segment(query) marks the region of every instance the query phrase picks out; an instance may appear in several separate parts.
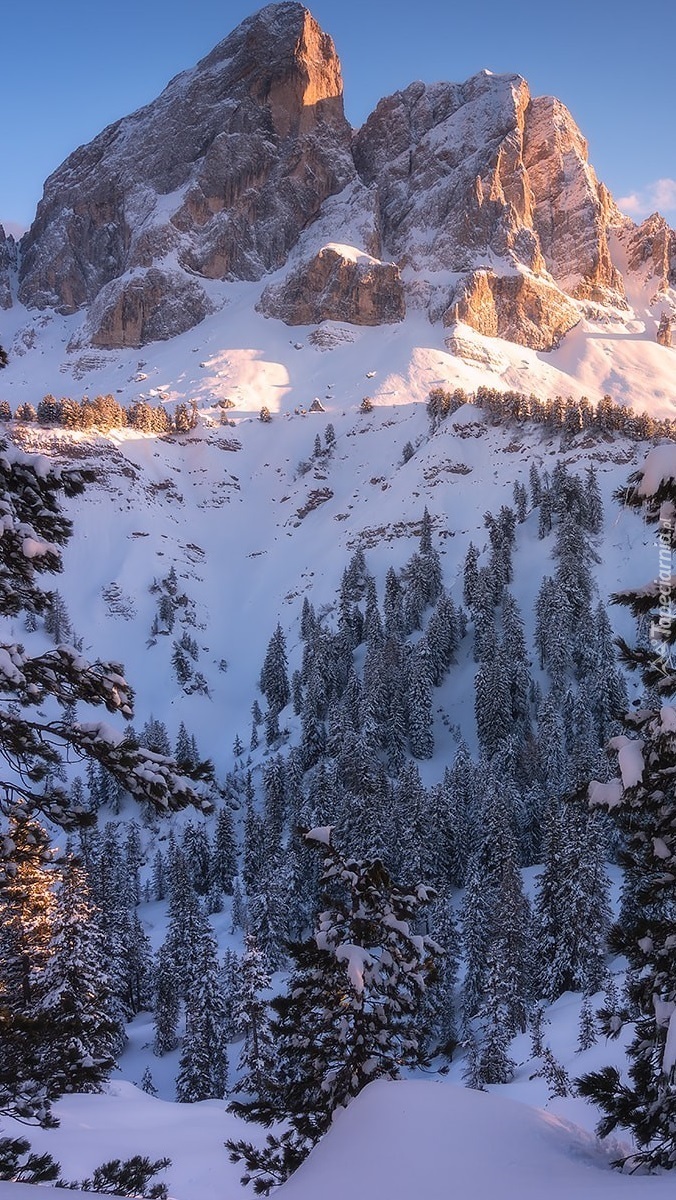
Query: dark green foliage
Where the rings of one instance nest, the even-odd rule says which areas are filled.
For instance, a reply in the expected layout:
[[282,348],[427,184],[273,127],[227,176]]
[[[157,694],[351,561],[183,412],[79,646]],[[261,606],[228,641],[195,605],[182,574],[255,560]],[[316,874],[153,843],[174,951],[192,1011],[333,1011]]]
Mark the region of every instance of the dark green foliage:
[[547,1084],[549,1093],[549,1099],[557,1097],[565,1097],[575,1093],[576,1089],[562,1064],[558,1062],[549,1046],[545,1045],[542,1050],[542,1064],[534,1076],[543,1078]]
[[171,1158],[162,1158],[154,1161],[145,1156],[137,1155],[125,1161],[115,1159],[104,1163],[95,1169],[92,1176],[80,1181],[59,1185],[70,1189],[107,1194],[141,1200],[167,1200],[168,1190],[166,1183],[150,1183],[154,1176],[171,1165]]
[[104,955],[104,941],[82,868],[72,859],[66,865],[53,916],[48,958],[39,982],[39,993],[34,1012],[45,1033],[45,1042],[40,1055],[40,1079],[49,1082],[50,1091],[55,1095],[71,1092],[98,1092],[116,1064],[114,1050],[120,1039],[119,1025],[111,1015],[112,985]]
[[581,990],[593,993],[600,987],[604,976],[608,929],[610,924],[609,884],[604,865],[605,845],[599,816],[589,813],[581,806],[552,798],[547,809],[544,832],[544,867],[537,880],[537,897],[535,913],[539,966],[539,993],[551,1002],[567,990]]
[[280,625],[278,624],[268,646],[261,673],[259,685],[262,693],[266,698],[271,712],[278,714],[288,704],[291,697],[287,669],[286,644],[285,637]]
[[198,419],[196,402],[193,400],[189,406],[182,401],[177,404],[174,412],[173,425],[175,432],[182,433],[189,432],[196,427]]
[[462,389],[455,389],[452,394],[437,386],[430,391],[427,403],[427,411],[435,428],[439,423],[458,409],[470,399]]
[[0,1137],[0,1179],[16,1183],[27,1183],[32,1184],[51,1183],[57,1180],[60,1174],[60,1167],[47,1152],[39,1156],[31,1152],[30,1143],[24,1138]]
[[286,1119],[291,1127],[280,1136],[271,1134],[264,1148],[256,1148],[242,1141],[227,1143],[233,1161],[243,1160],[248,1168],[245,1177],[262,1193],[295,1169],[328,1127],[335,1109],[348,1103],[370,1080],[381,1077],[396,1078],[402,1066],[420,1063],[421,1050],[416,1030],[417,1014],[439,948],[427,937],[413,937],[413,920],[433,894],[421,885],[408,891],[394,884],[380,862],[345,859],[331,843],[329,829],[317,829],[306,836],[324,858],[322,886],[327,909],[320,913],[314,937],[290,947],[294,962],[286,994],[273,1000],[272,1035],[277,1044],[277,1063],[268,1094],[230,1107],[239,1115],[269,1125]]
[[192,1103],[212,1098],[222,1098],[226,1093],[228,1067],[226,1037],[226,1015],[224,998],[219,984],[216,943],[205,921],[198,930],[191,948],[191,967],[187,987],[186,1008],[186,1029],[176,1083],[176,1097],[179,1102]]
[[[676,1167],[676,1093],[673,1045],[676,1026],[676,950],[673,931],[676,906],[676,810],[673,779],[676,766],[676,708],[665,700],[676,693],[676,674],[671,664],[670,649],[676,639],[676,629],[670,611],[661,624],[659,581],[652,586],[626,591],[619,598],[637,613],[653,615],[652,645],[632,649],[624,645],[624,659],[642,674],[645,683],[659,692],[658,705],[629,712],[624,719],[625,735],[612,740],[612,747],[618,754],[621,777],[606,788],[592,782],[588,791],[591,803],[607,808],[621,836],[621,860],[625,873],[621,916],[611,932],[611,948],[625,955],[628,963],[627,993],[631,1014],[637,1014],[634,1035],[628,1049],[629,1064],[626,1079],[613,1066],[588,1074],[579,1081],[580,1093],[595,1100],[604,1114],[598,1128],[602,1136],[619,1126],[632,1132],[638,1150],[628,1157],[633,1164],[653,1170]],[[674,544],[673,507],[676,491],[673,468],[660,446],[649,453],[657,456],[657,470],[651,479],[646,468],[632,476],[623,499],[632,506],[643,507],[647,521],[660,521],[660,565],[663,553],[670,563]],[[620,1022],[630,1013],[616,1015]]]

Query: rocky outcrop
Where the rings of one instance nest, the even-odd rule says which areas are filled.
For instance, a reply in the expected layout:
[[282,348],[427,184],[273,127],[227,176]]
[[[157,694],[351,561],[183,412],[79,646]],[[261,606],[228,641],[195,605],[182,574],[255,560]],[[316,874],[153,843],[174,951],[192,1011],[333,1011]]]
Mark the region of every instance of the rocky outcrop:
[[157,101],[106,129],[99,137],[73,154],[47,181],[34,224],[23,240],[20,293],[23,303],[69,313],[93,301],[103,288],[137,266],[161,266],[163,258],[172,251],[185,271],[213,278],[256,279],[282,264],[301,231],[318,213],[324,198],[340,190],[355,174],[350,151],[351,131],[343,112],[341,70],[332,42],[300,3],[273,4],[247,20],[192,70],[176,77]]
[[468,325],[484,336],[501,338],[539,350],[548,351],[555,347],[561,339],[580,319],[578,308],[552,284],[542,279],[522,273],[500,276],[486,270],[477,270],[470,275],[444,315],[443,322],[446,326],[458,323]]
[[656,336],[657,342],[663,346],[669,348],[672,346],[672,336],[673,318],[664,312],[661,317]]
[[270,286],[263,292],[258,307],[266,316],[275,317],[290,325],[308,325],[330,320],[370,326],[398,322],[405,317],[405,298],[400,273],[395,264],[382,262],[352,248],[339,245],[329,245],[322,248],[311,260],[296,267],[282,283]]
[[172,273],[155,268],[137,273],[123,280],[117,280],[104,287],[90,309],[85,329],[84,342],[105,349],[128,346],[139,347],[149,342],[168,339],[181,333],[199,323],[212,309],[204,292],[197,282],[177,272]]
[[654,280],[658,292],[666,291],[670,286],[676,286],[676,232],[669,227],[665,219],[659,213],[654,213],[643,221],[638,227],[629,224],[623,239],[626,248],[627,264],[630,271],[637,274],[641,273]]
[[11,277],[16,269],[17,261],[17,248],[13,237],[5,234],[4,228],[0,224],[0,309],[9,309],[12,305]]
[[[624,283],[610,256],[609,231],[623,219],[587,161],[587,145],[566,107],[552,98],[533,99],[523,78],[482,72],[462,85],[417,83],[382,101],[356,137],[355,159],[363,178],[378,188],[384,252],[432,279],[439,269],[470,274],[486,257],[503,259],[507,268],[523,268],[543,280],[543,287],[518,283],[518,290],[543,309],[546,329],[527,343],[539,347],[572,321],[571,305],[557,291],[576,298],[624,305]],[[500,328],[513,327],[516,282],[489,288]],[[430,297],[431,316],[436,316],[440,301],[433,288]],[[515,321],[524,341],[530,322]],[[556,308],[548,319],[544,311],[550,301]],[[503,320],[497,310],[508,304]],[[470,278],[470,295],[476,289]]]
[[[476,256],[491,249],[501,256],[509,250],[517,224],[527,225],[530,201],[523,174],[513,170],[518,158],[519,126],[530,97],[526,83],[519,76],[494,76],[485,71],[463,84],[442,83],[428,86],[418,82],[380,102],[356,137],[354,157],[363,180],[378,188],[382,237],[386,252],[402,265],[422,270],[469,270],[476,264]],[[531,238],[528,246],[524,240],[520,252],[534,268],[539,265],[537,242]]]
[[547,270],[564,291],[579,298],[611,303],[624,302],[624,287],[621,275],[612,262],[609,245],[609,229],[622,224],[622,218],[608,191],[598,180],[588,161],[587,144],[567,108],[552,96],[532,99],[526,109],[522,135],[522,160],[532,198],[532,223]]

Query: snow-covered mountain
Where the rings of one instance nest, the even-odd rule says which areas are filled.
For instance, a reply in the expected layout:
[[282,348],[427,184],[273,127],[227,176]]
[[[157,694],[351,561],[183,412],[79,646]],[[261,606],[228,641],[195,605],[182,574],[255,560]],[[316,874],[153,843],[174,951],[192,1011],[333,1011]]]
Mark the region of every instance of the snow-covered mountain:
[[[654,339],[659,317],[673,313],[676,235],[657,214],[638,227],[621,213],[588,162],[586,142],[565,106],[552,97],[533,97],[521,76],[482,72],[463,83],[414,84],[381,102],[359,131],[352,131],[343,114],[341,68],[333,43],[301,4],[280,2],[250,17],[195,67],[176,77],[157,100],[104,130],[93,142],[75,151],[49,178],[33,224],[19,245],[18,302],[44,314],[79,314],[86,319],[69,323],[69,348],[139,346],[184,332],[223,308],[224,296],[216,281],[262,281],[250,299],[263,313],[294,326],[339,319],[358,326],[401,322],[407,313],[423,312],[432,323],[453,330],[459,324],[539,350],[550,350],[581,322],[614,323],[622,330]],[[0,243],[0,304],[11,304],[9,280],[15,270],[13,245]]]
[[[62,627],[90,656],[122,661],[136,692],[136,726],[161,721],[173,745],[183,726],[215,767],[217,805],[232,807],[241,859],[248,803],[265,808],[264,772],[277,755],[301,774],[287,785],[286,846],[299,805],[320,806],[321,764],[297,754],[307,735],[300,703],[283,706],[277,733],[252,718],[266,646],[278,622],[285,638],[290,676],[309,662],[302,603],[314,606],[317,646],[346,620],[340,592],[344,569],[359,551],[381,611],[390,568],[410,591],[425,509],[444,589],[460,610],[467,549],[474,543],[480,568],[494,565],[491,519],[514,506],[512,595],[523,617],[529,708],[521,737],[532,785],[522,806],[542,820],[537,734],[552,681],[538,654],[535,607],[545,577],[557,571],[557,531],[570,514],[559,490],[548,526],[531,475],[554,494],[564,466],[581,525],[579,490],[594,468],[606,515],[579,554],[592,579],[581,628],[565,626],[577,655],[553,704],[570,749],[595,663],[582,644],[597,605],[625,585],[657,577],[661,563],[653,531],[614,498],[656,435],[673,438],[675,234],[657,214],[638,227],[621,214],[588,163],[585,141],[561,102],[531,96],[523,78],[482,73],[462,84],[414,85],[382,101],[360,131],[351,131],[343,115],[340,67],[332,42],[301,5],[283,2],[252,16],[195,68],[175,78],[157,101],[111,127],[68,159],[47,182],[35,222],[20,244],[0,235],[0,341],[9,353],[0,388],[8,438],[27,451],[93,466],[97,480],[65,506],[75,527],[56,586]],[[355,1101],[288,1185],[289,1196],[356,1188],[345,1161],[385,1196],[411,1195],[424,1157],[421,1197],[445,1194],[449,1172],[479,1197],[539,1195],[555,1175],[562,1194],[647,1193],[650,1181],[618,1179],[590,1135],[597,1114],[579,1098],[551,1094],[527,1032],[512,1041],[513,1081],[487,1086],[511,1099],[460,1092],[467,1055],[435,1059],[435,1082],[377,1083]],[[61,1158],[66,1176],[82,1178],[103,1158],[141,1152],[174,1156],[170,1191],[181,1200],[206,1200],[224,1180],[234,1195],[241,1169],[226,1165],[223,1138],[246,1135],[220,1099],[174,1106],[179,1049],[155,1057],[151,1015],[136,1011],[120,1070],[105,1096],[70,1096],[58,1103],[62,1128],[35,1133],[35,1147]],[[398,787],[398,769],[416,768],[428,800],[465,740],[475,759],[482,748],[474,713],[479,607],[431,690],[431,754],[406,749],[396,770],[379,746],[383,813]],[[109,395],[127,410],[140,402],[191,418],[160,436],[122,423],[104,433],[30,419],[29,408],[45,396]],[[169,823],[149,819],[140,834],[139,914],[154,952],[167,932],[166,898],[153,893],[152,857],[194,819],[213,836],[215,820],[188,811]],[[624,1042],[575,1048],[581,994],[565,991],[548,1010],[547,1043],[571,1076],[623,1058]],[[43,647],[59,637],[44,621],[3,617],[3,640]],[[229,892],[209,916],[220,950],[243,950]],[[430,629],[430,604],[400,639],[410,665]],[[536,889],[540,830],[518,862],[531,900]],[[347,652],[359,687],[366,681],[369,650],[361,634]],[[378,1139],[385,1127],[402,1152],[383,1176],[368,1174],[388,1150]],[[126,826],[139,810],[123,799],[120,812],[104,798],[100,819]],[[600,734],[583,729],[579,742],[597,766]],[[615,632],[634,637],[628,612],[612,609]],[[151,1066],[160,1097],[133,1088]],[[428,404],[434,391],[453,403],[444,420]],[[506,613],[488,605],[500,640]],[[461,889],[454,882],[451,909],[461,908]],[[611,981],[623,964],[606,956]],[[365,580],[354,606],[368,607]]]

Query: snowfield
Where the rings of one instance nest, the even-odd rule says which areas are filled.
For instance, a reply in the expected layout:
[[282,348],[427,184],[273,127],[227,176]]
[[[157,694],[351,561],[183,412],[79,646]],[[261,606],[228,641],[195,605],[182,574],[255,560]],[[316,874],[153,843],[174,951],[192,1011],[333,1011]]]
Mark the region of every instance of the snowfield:
[[[480,1200],[542,1200],[543,1192],[553,1200],[665,1200],[673,1194],[673,1181],[668,1174],[661,1177],[626,1175],[610,1168],[609,1162],[622,1146],[601,1147],[594,1135],[560,1115],[487,1092],[478,1092],[443,1082],[415,1081],[371,1083],[347,1108],[336,1113],[333,1127],[291,1179],[275,1193],[289,1200],[370,1200],[373,1196],[387,1200],[446,1200],[450,1194]],[[58,1150],[66,1178],[80,1176],[106,1158],[142,1153],[155,1157],[171,1154],[173,1166],[163,1173],[173,1200],[235,1200],[253,1193],[239,1186],[239,1168],[230,1164],[222,1144],[225,1136],[251,1136],[253,1128],[224,1113],[222,1101],[180,1106],[153,1099],[128,1084],[113,1084],[107,1096],[73,1096],[59,1103],[62,1130],[34,1134],[35,1148]],[[0,1200],[45,1196],[45,1189],[0,1183]]]
[[[196,736],[201,753],[213,759],[219,778],[232,767],[235,735],[249,748],[250,713],[265,647],[278,620],[286,633],[290,671],[300,666],[299,614],[304,596],[330,614],[347,558],[362,544],[381,599],[387,567],[400,568],[414,548],[424,506],[429,507],[448,591],[460,603],[462,565],[470,540],[485,554],[489,542],[483,514],[511,503],[514,481],[527,484],[531,462],[550,472],[560,458],[579,474],[593,461],[606,508],[595,574],[599,598],[660,571],[655,531],[611,499],[643,459],[646,446],[617,437],[593,440],[580,434],[564,452],[537,427],[492,427],[480,409],[467,404],[432,432],[424,405],[431,387],[487,387],[600,399],[604,392],[657,416],[676,416],[676,353],[655,344],[650,311],[605,328],[582,322],[550,356],[460,330],[468,352],[462,359],[447,350],[443,330],[414,313],[399,327],[292,329],[252,313],[261,285],[212,284],[220,311],[172,342],[128,351],[67,353],[80,319],[28,314],[16,307],[3,315],[0,340],[11,349],[9,366],[0,375],[0,400],[37,403],[46,392],[77,396],[111,392],[121,403],[196,401],[200,421],[192,433],[161,438],[124,429],[96,439],[28,426],[18,435],[23,449],[94,464],[99,480],[67,507],[76,528],[56,581],[86,655],[120,660],[136,693],[136,726],[153,716],[165,722],[173,740],[182,720]],[[514,1082],[481,1094],[461,1088],[462,1061],[454,1061],[447,1076],[372,1085],[337,1117],[330,1132],[281,1192],[291,1200],[441,1199],[453,1195],[474,1200],[592,1200],[623,1196],[659,1200],[673,1191],[673,1179],[622,1176],[608,1166],[618,1146],[600,1147],[592,1133],[597,1113],[579,1099],[549,1100],[543,1079],[535,1079],[526,1036],[511,1049],[519,1064]],[[120,1070],[102,1096],[67,1096],[56,1106],[60,1129],[29,1131],[34,1150],[52,1152],[67,1179],[81,1179],[103,1160],[140,1153],[173,1159],[166,1176],[174,1200],[227,1200],[245,1194],[223,1144],[226,1138],[257,1134],[226,1112],[224,1100],[181,1106],[172,1102],[177,1055],[153,1059],[148,1015],[133,1023]],[[149,589],[173,567],[191,603],[189,630],[196,640],[209,695],[184,693],[171,669],[171,636],[149,637],[158,602]],[[476,748],[469,697],[476,668],[468,637],[449,676],[435,693],[435,756],[419,765],[425,786],[439,780],[455,753],[459,729]],[[572,1076],[621,1059],[622,1047],[601,1041],[583,1055],[573,1054],[580,997],[565,995],[548,1012],[547,1040]],[[552,563],[532,513],[517,530],[514,594],[531,633],[534,598]],[[145,903],[139,910],[155,948],[165,935],[165,911]],[[313,458],[314,441],[332,423],[337,437],[333,453]],[[149,1062],[161,1096],[156,1100],[133,1085]],[[652,460],[651,472],[671,475],[676,452],[671,445]],[[233,944],[227,910],[213,919],[221,950]],[[25,641],[23,619],[4,620],[3,639]],[[617,632],[631,637],[633,623],[625,610],[610,610]],[[22,1200],[28,1187],[0,1183],[0,1200]],[[273,413],[270,425],[256,419],[263,404]],[[261,747],[250,754],[254,774],[263,760]],[[362,416],[358,407],[368,394],[374,411]],[[222,425],[220,401],[234,404]],[[326,411],[307,413],[316,397]],[[298,718],[284,715],[293,736]],[[415,454],[403,462],[408,441]],[[120,819],[138,815],[130,805]]]

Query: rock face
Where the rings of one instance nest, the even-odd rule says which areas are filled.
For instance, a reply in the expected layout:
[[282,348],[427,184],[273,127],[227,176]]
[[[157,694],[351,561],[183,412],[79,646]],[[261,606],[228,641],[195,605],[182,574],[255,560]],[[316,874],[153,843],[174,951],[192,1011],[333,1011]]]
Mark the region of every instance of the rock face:
[[[355,175],[350,151],[351,131],[343,113],[341,71],[332,42],[300,3],[273,4],[247,20],[193,69],[175,78],[156,102],[104,130],[92,143],[77,150],[47,181],[36,219],[22,243],[20,298],[28,305],[70,313],[95,300],[102,288],[131,270],[159,267],[169,255],[187,272],[211,278],[255,279],[283,263],[303,228],[317,215],[324,199],[344,186]],[[116,301],[124,325],[126,286],[138,292],[137,274],[132,284],[120,284]],[[164,277],[174,286],[176,271]],[[147,287],[156,295],[156,278]]]
[[622,224],[622,217],[604,185],[599,183],[588,161],[587,144],[566,107],[553,97],[543,97],[531,100],[525,111],[522,138],[523,163],[532,195],[531,221],[546,267],[553,278],[563,290],[576,297],[614,303],[624,300],[623,278],[610,260],[609,230]]
[[672,334],[673,318],[664,312],[661,317],[656,336],[657,342],[667,348],[672,347]]
[[356,137],[355,159],[363,177],[378,186],[384,245],[397,261],[417,269],[467,271],[477,265],[477,256],[493,255],[552,279],[571,296],[623,302],[623,280],[609,258],[608,229],[623,220],[605,188],[598,183],[587,159],[587,146],[567,109],[553,98],[531,99],[527,83],[520,77],[483,72],[463,84],[414,85],[382,101]]
[[6,235],[3,227],[0,224],[0,309],[9,309],[12,305],[11,276],[17,265],[17,248],[13,237]]
[[[490,336],[507,338],[541,350],[552,348],[579,319],[599,306],[627,308],[621,268],[655,280],[656,297],[676,286],[676,235],[657,214],[638,227],[622,215],[588,162],[587,144],[566,107],[551,97],[533,98],[523,77],[482,72],[463,83],[414,84],[382,101],[355,135],[343,113],[341,69],[332,41],[300,3],[274,3],[246,20],[193,69],[176,77],[156,101],[113,125],[72,155],[48,180],[32,227],[21,243],[19,299],[25,304],[69,314],[86,307],[85,338],[100,347],[135,345],[181,332],[205,317],[216,301],[215,280],[257,280],[284,269],[286,274],[261,287],[260,310],[294,325],[331,319],[365,325],[401,320],[406,306],[426,309],[431,320],[469,325]],[[7,242],[0,241],[0,305],[10,303]]]
[[447,326],[458,322],[469,325],[483,335],[503,338],[538,350],[549,351],[557,345],[561,339],[580,319],[579,310],[554,285],[544,279],[521,273],[510,275],[497,275],[490,271],[478,270],[473,272],[462,286],[461,293],[444,315],[443,322]]
[[654,279],[658,293],[665,291],[671,286],[676,286],[676,231],[669,228],[665,219],[660,214],[656,213],[648,217],[641,225],[629,227],[623,239],[626,247],[628,266],[631,272],[646,273],[648,278]]
[[342,321],[358,325],[377,325],[401,321],[405,315],[405,298],[399,270],[394,264],[382,262],[365,254],[351,252],[349,247],[329,245],[322,248],[310,262],[302,264],[289,274],[282,284],[265,288],[258,307],[265,315],[278,318],[290,325],[318,324],[326,320]]
[[90,308],[86,340],[95,346],[108,349],[126,346],[139,347],[151,341],[166,340],[198,324],[212,309],[203,290],[198,283],[177,272],[171,273],[155,268],[151,268],[120,282],[116,281],[103,288]]

